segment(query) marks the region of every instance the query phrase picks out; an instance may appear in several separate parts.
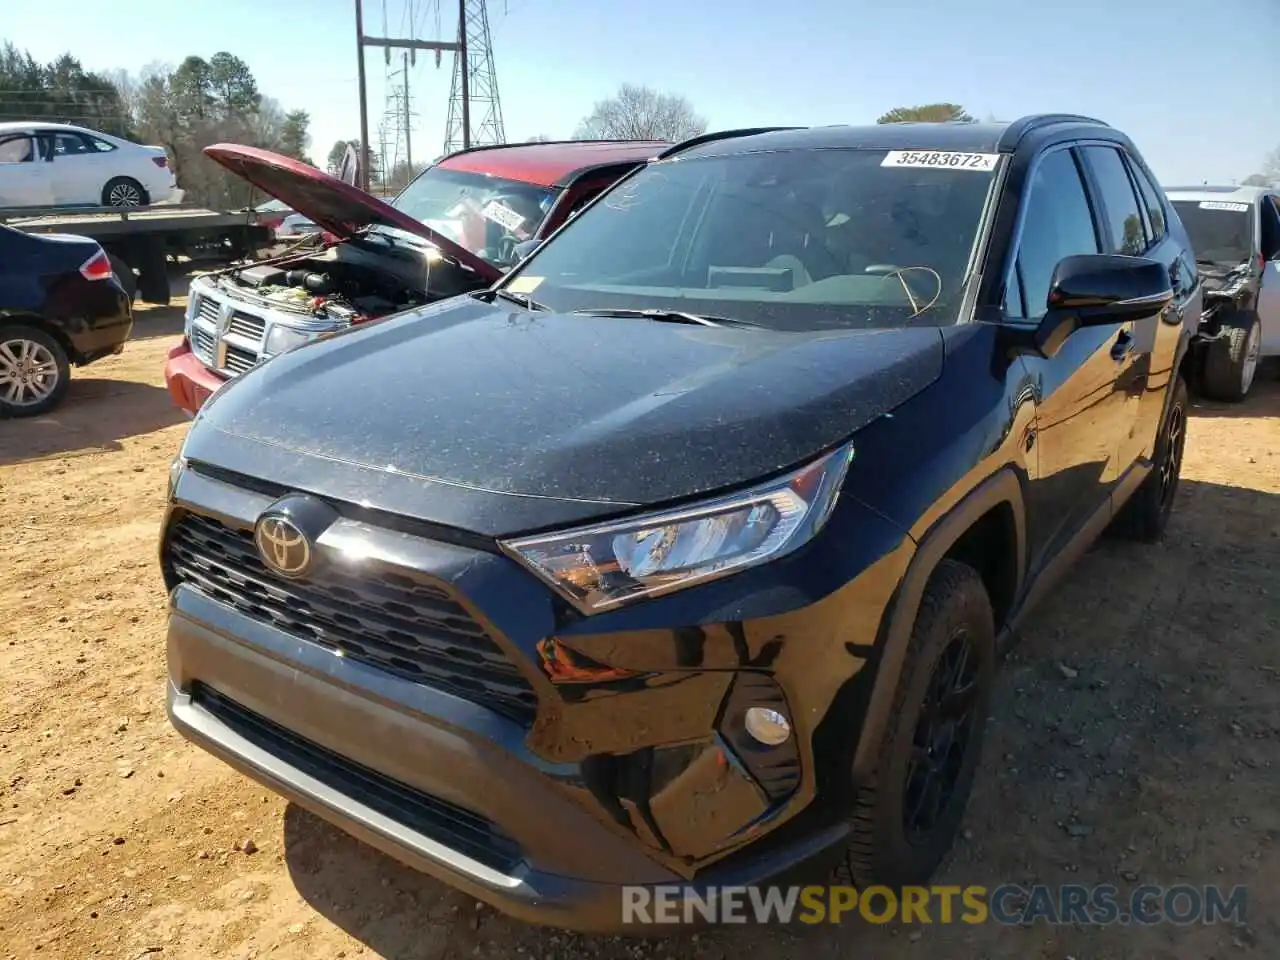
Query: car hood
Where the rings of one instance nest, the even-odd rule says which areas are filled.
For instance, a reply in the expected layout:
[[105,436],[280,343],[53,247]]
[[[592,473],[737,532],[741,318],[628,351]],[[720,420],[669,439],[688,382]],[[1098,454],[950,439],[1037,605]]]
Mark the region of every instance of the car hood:
[[[187,457],[292,486],[483,532],[529,528],[702,494],[755,480],[804,462],[910,398],[940,376],[945,350],[938,329],[857,330],[808,334],[529,312],[464,297],[354,328],[281,355],[232,382],[205,405],[188,439]],[[444,515],[425,505],[435,497],[468,499],[467,505]],[[518,511],[494,504],[503,496],[524,502]]]
[[349,239],[362,230],[375,225],[394,227],[426,239],[447,256],[492,282],[501,277],[502,271],[416,219],[363,191],[298,160],[253,147],[225,143],[205,147],[204,154],[342,240]]

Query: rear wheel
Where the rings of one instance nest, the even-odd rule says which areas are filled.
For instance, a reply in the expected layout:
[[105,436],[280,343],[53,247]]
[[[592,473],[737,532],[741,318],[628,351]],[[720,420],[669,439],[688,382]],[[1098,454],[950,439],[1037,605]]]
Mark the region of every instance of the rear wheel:
[[102,202],[104,206],[123,207],[136,207],[146,205],[148,201],[146,191],[138,181],[128,177],[116,177],[107,182],[102,191]]
[[1179,482],[1184,447],[1188,405],[1188,391],[1185,383],[1179,376],[1174,383],[1172,397],[1157,439],[1152,470],[1139,488],[1123,506],[1112,524],[1112,531],[1122,536],[1145,542],[1154,542],[1160,539],[1168,523]]
[[1218,338],[1208,343],[1200,387],[1208,398],[1230,402],[1240,402],[1246,397],[1252,385],[1257,369],[1261,351],[1261,326],[1257,314],[1240,311],[1231,313],[1222,319],[1222,333]]
[[0,418],[35,416],[53,409],[62,399],[69,385],[70,373],[67,357],[61,345],[45,331],[25,325],[0,327]]
[[997,658],[993,617],[989,597],[977,572],[965,564],[944,559],[929,579],[912,632],[887,727],[873,774],[858,789],[852,823],[852,839],[838,876],[860,888],[882,884],[892,888],[926,883],[953,844],[964,813],[980,753]]

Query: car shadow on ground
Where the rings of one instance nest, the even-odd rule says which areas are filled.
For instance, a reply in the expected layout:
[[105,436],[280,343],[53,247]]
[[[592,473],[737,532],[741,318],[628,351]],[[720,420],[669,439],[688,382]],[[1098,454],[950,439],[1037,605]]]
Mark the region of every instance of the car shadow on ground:
[[1239,418],[1280,417],[1280,362],[1260,369],[1246,399],[1238,403],[1219,402],[1192,395],[1192,415],[1196,417]]
[[[1116,884],[1127,897],[1143,883],[1246,885],[1254,903],[1280,883],[1280,866],[1264,854],[1280,831],[1280,810],[1271,799],[1280,788],[1274,749],[1280,728],[1274,708],[1280,676],[1274,633],[1280,626],[1280,594],[1273,575],[1280,563],[1280,494],[1184,479],[1166,537],[1155,546],[1104,537],[1024,625],[998,679],[983,759],[960,839],[933,882],[958,885]],[[512,921],[433,879],[417,873],[291,804],[283,820],[285,863],[298,892],[315,910],[380,956],[438,958],[461,956],[588,958],[595,960],[653,957],[837,960],[855,953],[884,960],[924,956],[1209,956],[1255,944],[1263,955],[1280,956],[1280,925],[1153,925],[939,924],[868,923],[852,915],[837,925],[745,926],[682,934],[672,941],[580,936]]]
[[0,421],[0,466],[63,456],[77,456],[121,449],[121,440],[151,433],[186,420],[165,388],[138,382],[85,376],[76,371],[73,375],[63,402],[54,410],[41,416]]

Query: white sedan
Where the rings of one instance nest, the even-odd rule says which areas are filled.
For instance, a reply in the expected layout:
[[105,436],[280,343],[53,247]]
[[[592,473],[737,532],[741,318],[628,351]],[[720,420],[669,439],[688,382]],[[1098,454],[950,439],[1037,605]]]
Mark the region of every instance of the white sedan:
[[0,122],[0,207],[57,206],[61,205],[135,207],[163,201],[175,193],[176,181],[164,147],[144,146],[114,136],[71,125],[33,122]]

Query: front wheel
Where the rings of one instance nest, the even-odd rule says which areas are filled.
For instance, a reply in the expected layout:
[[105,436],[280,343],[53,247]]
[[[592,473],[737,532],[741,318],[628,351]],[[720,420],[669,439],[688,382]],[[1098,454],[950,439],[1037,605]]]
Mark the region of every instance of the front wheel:
[[62,399],[69,385],[70,373],[66,353],[56,339],[40,329],[23,325],[0,327],[0,419],[35,416],[53,409]]
[[911,634],[886,731],[872,776],[857,788],[850,846],[838,875],[862,890],[871,885],[903,886],[925,884],[954,843],[964,812],[979,759],[994,677],[996,657],[994,621],[988,594],[977,572],[966,564],[944,559],[929,578]]
[[1255,377],[1261,352],[1261,324],[1256,314],[1240,310],[1225,317],[1221,321],[1223,329],[1219,337],[1208,344],[1200,386],[1202,392],[1211,399],[1230,402],[1242,402],[1248,393]]

